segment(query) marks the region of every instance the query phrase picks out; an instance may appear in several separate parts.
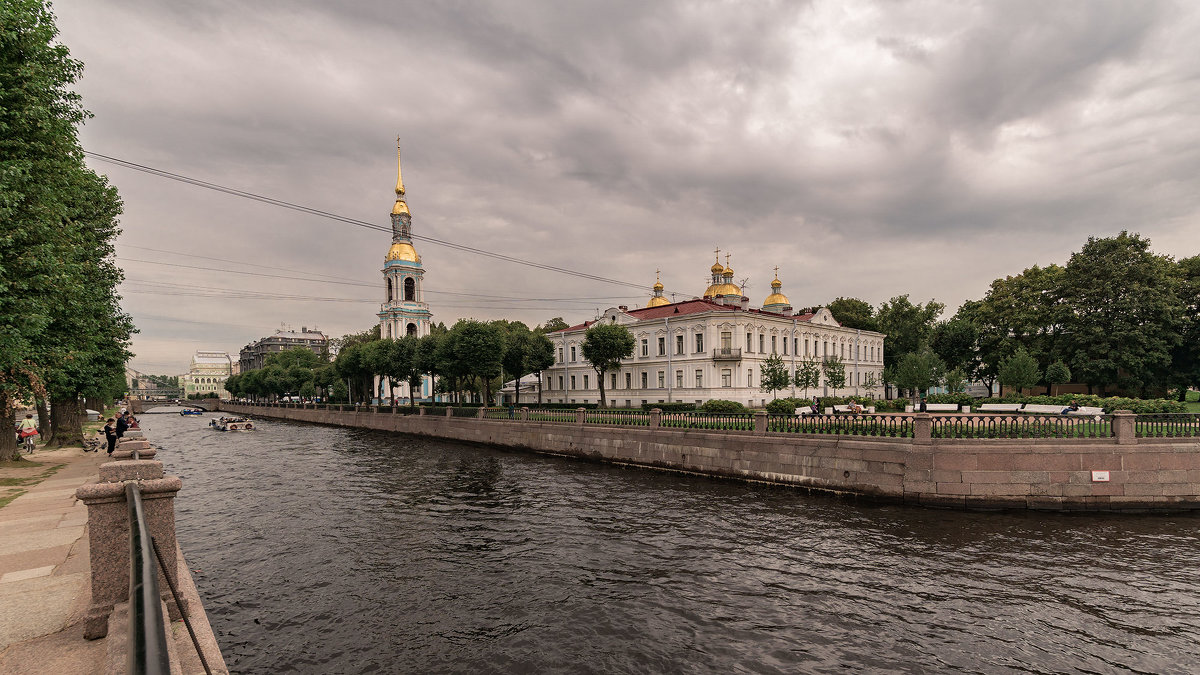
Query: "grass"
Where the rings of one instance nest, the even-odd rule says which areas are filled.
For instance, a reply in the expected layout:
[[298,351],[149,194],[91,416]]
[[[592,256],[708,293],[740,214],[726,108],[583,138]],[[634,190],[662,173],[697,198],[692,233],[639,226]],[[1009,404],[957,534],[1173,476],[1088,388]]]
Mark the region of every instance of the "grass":
[[11,489],[5,494],[0,496],[0,509],[6,506],[18,497],[25,494],[26,490],[22,489]]
[[0,494],[0,508],[4,507],[20,496],[27,492],[26,488],[37,484],[51,476],[66,465],[58,464],[46,466],[38,462],[32,462],[23,458],[19,459],[9,463],[3,468],[10,469],[35,469],[39,467],[44,467],[40,473],[17,477],[0,477],[0,488],[5,488]]

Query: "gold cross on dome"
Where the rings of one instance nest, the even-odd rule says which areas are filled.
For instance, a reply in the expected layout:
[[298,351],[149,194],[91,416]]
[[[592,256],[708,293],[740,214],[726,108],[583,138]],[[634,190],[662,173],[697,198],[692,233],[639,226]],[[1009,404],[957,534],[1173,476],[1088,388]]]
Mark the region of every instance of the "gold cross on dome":
[[730,266],[729,265],[730,258],[730,254],[728,252],[726,255],[726,267]]
[[778,273],[779,267],[777,264],[774,268],[774,270],[776,278],[778,277]]
[[656,269],[656,281],[659,280],[660,275],[661,271],[660,269]]
[[719,257],[720,249],[718,248],[717,247],[714,251],[718,261],[719,263]]

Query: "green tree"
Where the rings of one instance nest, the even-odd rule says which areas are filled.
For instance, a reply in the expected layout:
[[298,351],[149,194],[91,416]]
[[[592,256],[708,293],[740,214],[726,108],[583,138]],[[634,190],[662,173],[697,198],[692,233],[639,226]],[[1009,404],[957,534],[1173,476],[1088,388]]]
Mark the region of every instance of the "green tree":
[[581,347],[582,356],[589,361],[597,374],[600,394],[600,407],[607,407],[604,384],[604,376],[606,372],[619,368],[621,360],[633,355],[635,342],[633,336],[625,326],[613,323],[601,323],[597,322],[587,329]]
[[862,378],[862,381],[860,387],[868,393],[874,399],[874,392],[882,386],[882,382],[873,370],[866,372]]
[[1055,395],[1057,392],[1053,390],[1053,386],[1069,383],[1071,380],[1071,373],[1067,365],[1061,360],[1057,360],[1048,367],[1045,372],[1045,379],[1048,384],[1052,385],[1051,395]]
[[1182,306],[1179,330],[1180,339],[1171,355],[1171,372],[1168,384],[1177,388],[1179,401],[1184,401],[1188,388],[1200,388],[1200,254],[1177,262],[1178,293]]
[[999,381],[1004,386],[1010,387],[1019,396],[1022,390],[1036,386],[1041,379],[1042,373],[1036,359],[1023,347],[1019,347],[1013,355],[1001,362],[999,369]]
[[506,343],[506,333],[498,326],[473,320],[459,320],[451,330],[451,334],[456,336],[454,343],[454,356],[461,364],[465,374],[479,382],[483,390],[483,400],[485,405],[491,403],[491,380],[500,374]]
[[934,322],[944,309],[944,305],[932,300],[923,304],[913,304],[906,294],[895,297],[881,305],[877,313],[878,330],[887,335],[887,349],[884,356],[884,366],[897,365],[906,355],[919,351],[921,347],[929,342]]
[[782,357],[778,354],[772,354],[760,365],[760,390],[771,394],[773,399],[777,398],[777,392],[790,386],[792,382],[792,377]]
[[896,366],[894,373],[894,382],[900,388],[923,395],[927,393],[930,388],[937,385],[942,381],[945,368],[944,363],[927,345],[918,350],[906,354]]
[[551,341],[543,334],[535,331],[530,337],[529,353],[527,363],[532,372],[536,373],[538,378],[538,404],[542,404],[542,372],[554,364],[554,347]]
[[525,324],[515,320],[506,324],[507,335],[505,351],[502,360],[503,369],[509,375],[513,377],[515,382],[514,399],[516,405],[520,405],[520,397],[521,381],[524,376],[530,373],[529,359],[532,341],[532,334]]
[[821,362],[814,357],[802,360],[794,375],[794,385],[804,391],[804,397],[807,398],[808,390],[820,386],[821,370]]
[[943,385],[948,393],[961,393],[965,391],[966,375],[962,369],[958,368],[952,368],[945,373],[943,380]]
[[957,316],[949,320],[937,323],[932,330],[930,346],[949,369],[957,369],[968,375],[974,372],[978,365],[977,348],[979,337],[979,330],[975,323]]
[[874,331],[878,331],[878,325],[874,310],[870,304],[858,298],[839,297],[828,304],[828,308],[838,322],[845,327]]
[[564,330],[570,326],[560,317],[555,317],[548,320],[543,324],[538,326],[535,330],[544,334]]
[[828,386],[832,389],[835,396],[837,395],[837,391],[845,387],[846,377],[845,363],[837,355],[832,355],[825,358],[821,364],[821,369],[825,380]]

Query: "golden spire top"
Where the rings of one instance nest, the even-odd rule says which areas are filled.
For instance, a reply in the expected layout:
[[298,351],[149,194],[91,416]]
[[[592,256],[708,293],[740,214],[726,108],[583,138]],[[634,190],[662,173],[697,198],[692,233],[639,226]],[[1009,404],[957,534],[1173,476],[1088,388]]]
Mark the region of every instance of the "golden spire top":
[[395,190],[398,199],[402,198],[405,194],[405,189],[402,181],[401,166],[400,138],[398,135],[397,140],[397,182]]
[[728,277],[733,277],[734,272],[729,266],[731,254],[726,253],[726,264],[723,270],[723,276]]
[[664,288],[665,287],[661,284],[660,277],[661,270],[656,270],[656,282],[653,288],[657,292],[661,293]]
[[714,264],[711,268],[711,271],[714,275],[722,273],[724,268],[720,262],[720,250],[718,247],[714,252],[716,256],[716,260]]
[[774,280],[771,284],[771,288],[777,289],[781,288],[782,284],[778,277],[778,273],[779,267],[775,265],[774,270],[775,276]]

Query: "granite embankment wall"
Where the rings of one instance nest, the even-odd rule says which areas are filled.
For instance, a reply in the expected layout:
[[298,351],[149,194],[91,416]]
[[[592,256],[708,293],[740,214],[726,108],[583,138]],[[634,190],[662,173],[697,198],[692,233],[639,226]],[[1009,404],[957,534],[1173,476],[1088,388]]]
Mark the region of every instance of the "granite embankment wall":
[[[297,407],[244,406],[222,402],[222,410],[263,417],[396,432],[640,466],[796,486],[815,490],[940,507],[1110,511],[1127,510],[1200,510],[1200,439],[1138,439],[1133,432],[1133,415],[1114,415],[1114,439],[930,439],[928,415],[914,415],[915,438],[882,438],[861,436],[737,431],[723,432],[453,417]],[[1107,481],[1098,480],[1097,471],[1108,471]]]

